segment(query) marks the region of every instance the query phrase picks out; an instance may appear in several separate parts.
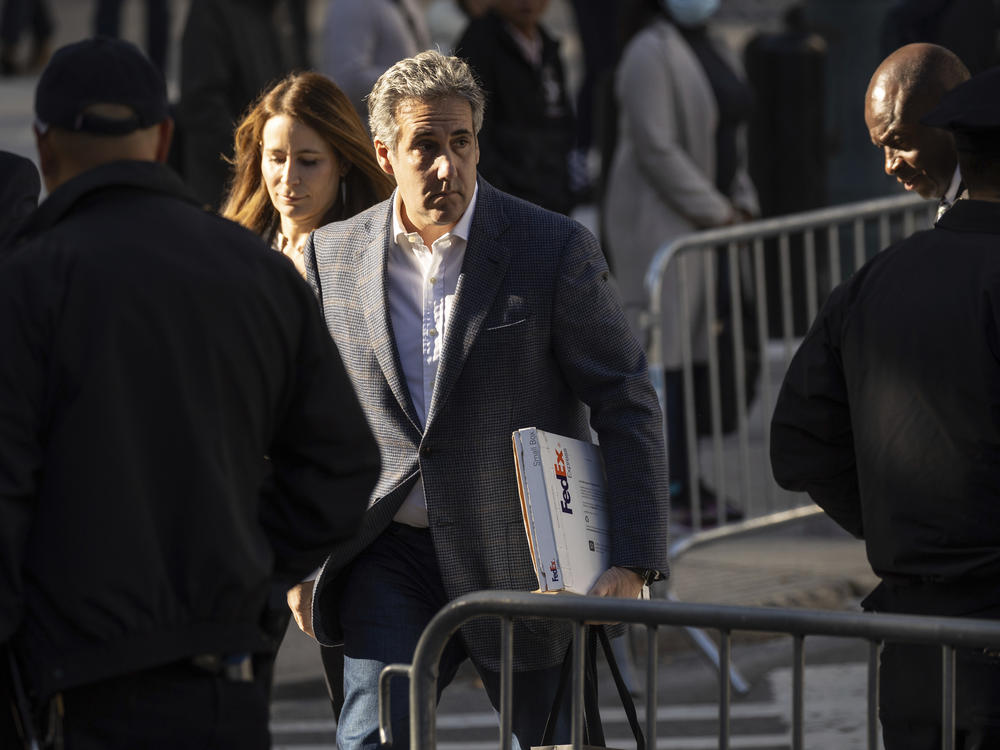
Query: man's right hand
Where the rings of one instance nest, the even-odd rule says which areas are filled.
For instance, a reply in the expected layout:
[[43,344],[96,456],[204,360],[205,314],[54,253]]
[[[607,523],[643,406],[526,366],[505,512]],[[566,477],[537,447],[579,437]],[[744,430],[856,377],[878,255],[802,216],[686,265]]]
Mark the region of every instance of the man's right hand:
[[287,603],[299,628],[310,637],[316,638],[312,627],[312,602],[315,580],[309,580],[296,585],[287,591]]

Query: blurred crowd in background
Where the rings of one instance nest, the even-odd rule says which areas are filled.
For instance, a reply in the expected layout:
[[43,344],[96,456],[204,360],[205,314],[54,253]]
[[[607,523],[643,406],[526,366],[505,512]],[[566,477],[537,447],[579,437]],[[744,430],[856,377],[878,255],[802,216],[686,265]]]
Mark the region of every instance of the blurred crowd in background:
[[[525,81],[492,72],[526,50],[492,43],[499,26],[490,18],[519,16],[532,37],[534,26],[545,40],[533,80],[543,98],[540,103],[523,97],[517,102],[515,131],[532,120],[545,126],[530,128],[532,156],[545,152],[542,163],[522,154],[523,165],[485,157],[481,172],[499,186],[510,190],[512,173],[523,182],[544,174],[549,184],[523,188],[527,197],[556,210],[600,202],[617,136],[613,75],[625,46],[657,0],[635,0],[370,0],[175,0],[3,0],[0,18],[0,76],[9,77],[39,72],[53,46],[92,34],[123,35],[138,42],[165,74],[177,107],[179,134],[190,145],[187,157],[178,149],[172,160],[207,203],[220,204],[226,171],[220,159],[202,159],[202,149],[231,154],[233,125],[261,90],[292,70],[313,68],[333,78],[362,112],[362,99],[379,73],[395,60],[430,46],[450,53],[461,45],[492,93],[485,136],[497,145],[509,137],[507,122],[493,128],[494,118],[515,113],[499,86],[521,85]],[[885,194],[890,185],[871,164],[857,97],[875,66],[888,52],[912,41],[936,42],[956,52],[974,75],[997,62],[997,0],[872,0],[866,3],[831,0],[722,0],[711,18],[711,35],[749,85],[748,166],[766,216]],[[569,156],[553,174],[550,147]]]

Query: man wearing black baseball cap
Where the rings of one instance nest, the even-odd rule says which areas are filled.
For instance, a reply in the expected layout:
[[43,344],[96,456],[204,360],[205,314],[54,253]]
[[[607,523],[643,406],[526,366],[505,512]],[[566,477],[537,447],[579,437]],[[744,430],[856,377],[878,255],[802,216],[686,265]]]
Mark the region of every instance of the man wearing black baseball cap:
[[172,130],[162,75],[131,43],[95,38],[57,50],[37,85],[35,131],[48,197],[18,230],[15,249],[0,264],[0,660],[0,688],[20,716],[18,740],[6,704],[0,712],[0,748],[36,739],[71,748],[268,748],[268,696],[256,667],[273,647],[272,624],[289,588],[321,563],[330,547],[354,534],[379,471],[379,453],[311,292],[292,264],[249,231],[201,209],[163,162]]
[[[866,542],[868,558],[882,582],[862,603],[869,611],[1000,619],[1000,198],[1000,69],[991,69],[950,90],[923,120],[925,125],[944,128],[952,133],[969,198],[952,205],[931,230],[920,232],[883,251],[833,292],[793,359],[778,398],[771,426],[771,461],[776,480],[787,489],[807,492],[835,521]],[[941,648],[889,642],[881,656],[880,713],[886,750],[921,750],[942,747]],[[1000,651],[957,649],[957,748],[1000,748]]]
[[35,95],[35,132],[43,176],[49,192],[86,169],[110,161],[129,159],[164,162],[174,127],[169,114],[166,86],[162,75],[133,45],[112,38],[97,38],[68,45],[58,50],[42,73]]

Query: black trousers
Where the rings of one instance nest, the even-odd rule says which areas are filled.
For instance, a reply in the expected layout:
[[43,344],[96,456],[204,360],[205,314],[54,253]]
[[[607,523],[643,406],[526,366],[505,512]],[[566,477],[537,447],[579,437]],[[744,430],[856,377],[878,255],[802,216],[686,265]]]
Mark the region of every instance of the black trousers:
[[6,647],[0,647],[0,748],[20,748],[16,722],[17,707],[12,680],[8,668],[8,657]]
[[[887,643],[882,650],[879,706],[885,750],[940,750],[942,737],[942,651],[941,647],[907,644]],[[956,750],[990,750],[1000,747],[1000,652],[958,648],[956,655]]]
[[[886,750],[940,750],[942,737],[942,647],[887,642],[882,649],[879,700],[879,710]],[[976,619],[1000,620],[1000,605],[995,604],[995,581],[991,578],[957,578],[941,581],[912,579],[883,581],[861,604],[868,611],[922,615],[960,616]],[[1000,643],[989,649],[955,649],[955,714],[957,750],[985,750],[1000,747]]]
[[107,750],[111,748],[143,748],[149,750],[173,750],[177,748],[213,750],[267,750],[270,746],[267,693],[261,681],[233,682],[222,676],[202,671],[185,661],[138,672],[62,692],[64,715],[62,723],[65,750]]

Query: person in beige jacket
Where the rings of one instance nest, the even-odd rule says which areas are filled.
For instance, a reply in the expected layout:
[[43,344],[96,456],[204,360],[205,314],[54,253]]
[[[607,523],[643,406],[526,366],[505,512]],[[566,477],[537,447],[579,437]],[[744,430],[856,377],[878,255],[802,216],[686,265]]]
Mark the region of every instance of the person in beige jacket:
[[[709,34],[705,24],[719,3],[672,0],[643,0],[646,21],[625,47],[616,75],[615,93],[618,110],[618,139],[603,207],[604,234],[623,300],[632,325],[648,346],[644,316],[649,303],[643,280],[655,252],[671,240],[691,232],[746,220],[758,214],[757,196],[746,169],[745,122],[753,103],[734,56]],[[706,266],[703,255],[691,255],[671,265],[663,287],[664,334],[662,355],[667,373],[672,495],[677,510],[684,508],[686,456],[680,408],[670,409],[671,390],[680,405],[679,370],[681,363],[680,321],[689,321],[694,362],[707,362],[708,324],[704,295]],[[686,310],[681,309],[680,282],[685,281],[687,296]],[[703,519],[710,521],[711,509],[703,500]],[[677,386],[671,389],[671,371],[677,372]]]

